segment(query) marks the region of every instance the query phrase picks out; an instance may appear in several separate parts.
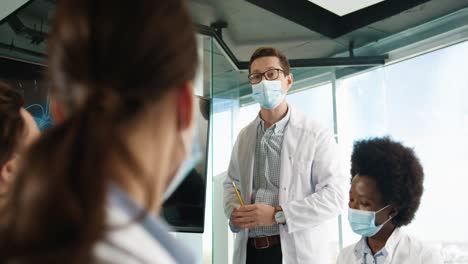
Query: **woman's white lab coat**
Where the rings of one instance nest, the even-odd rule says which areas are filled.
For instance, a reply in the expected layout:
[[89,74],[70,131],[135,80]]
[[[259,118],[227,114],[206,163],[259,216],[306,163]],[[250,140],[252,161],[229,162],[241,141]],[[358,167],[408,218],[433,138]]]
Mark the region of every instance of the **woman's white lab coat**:
[[[284,135],[281,153],[281,160],[279,202],[283,209],[287,222],[286,226],[280,225],[280,233],[283,258],[283,263],[296,263],[321,264],[330,262],[329,255],[325,253],[329,251],[331,234],[327,224],[328,220],[335,218],[345,209],[349,180],[342,168],[339,158],[337,145],[332,134],[314,122],[308,120],[300,113],[290,107],[290,119]],[[250,203],[252,190],[256,132],[260,121],[258,117],[241,131],[233,148],[231,159],[226,180],[224,184],[224,204],[225,214],[229,219],[233,208],[240,206],[230,182],[235,181],[240,190],[242,198],[246,203]],[[248,229],[238,230],[231,225],[232,230],[237,233],[235,239],[233,263],[246,264],[246,254],[248,235]]]
[[136,204],[131,201],[125,193],[115,188],[114,187],[109,196],[109,203],[107,209],[107,217],[106,222],[109,229],[103,238],[94,247],[92,264],[138,264],[161,263],[167,264],[188,263],[196,263],[196,260],[188,249],[181,241],[177,241],[173,236],[168,233],[170,230],[164,222],[157,217],[152,215],[148,215],[139,221],[135,221],[135,217],[142,211]]
[[[397,227],[387,241],[385,247],[384,247],[388,254],[383,264],[442,264],[443,262],[442,256],[440,250],[428,247],[418,240],[406,234],[400,229]],[[338,257],[337,264],[359,264],[363,263],[363,254],[357,250],[357,243],[347,247],[341,251]]]

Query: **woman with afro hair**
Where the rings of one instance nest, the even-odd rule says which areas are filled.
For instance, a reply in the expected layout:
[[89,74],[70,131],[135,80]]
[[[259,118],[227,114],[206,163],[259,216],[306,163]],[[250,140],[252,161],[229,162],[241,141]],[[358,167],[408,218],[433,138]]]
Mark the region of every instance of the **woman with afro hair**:
[[362,237],[358,242],[342,250],[337,260],[337,264],[367,263],[382,264],[393,263],[402,264],[407,263],[416,264],[420,263],[429,264],[442,263],[440,251],[431,249],[416,239],[404,233],[400,227],[407,225],[412,221],[419,206],[423,190],[424,171],[413,150],[397,142],[393,141],[388,137],[382,138],[373,138],[355,142],[351,160],[351,183],[348,218],[352,230]]

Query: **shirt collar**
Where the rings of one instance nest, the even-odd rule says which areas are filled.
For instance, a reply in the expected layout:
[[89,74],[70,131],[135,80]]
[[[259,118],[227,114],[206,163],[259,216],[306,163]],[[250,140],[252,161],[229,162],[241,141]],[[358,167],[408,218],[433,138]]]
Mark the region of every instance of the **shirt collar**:
[[392,255],[395,249],[395,248],[400,240],[402,235],[401,231],[399,228],[395,228],[394,230],[388,239],[385,245],[380,251],[375,254],[372,254],[372,252],[368,246],[366,237],[362,237],[359,242],[358,242],[354,248],[354,252],[357,258],[361,259],[362,258],[363,258],[365,253],[367,253],[373,255],[383,254],[383,256],[387,256]]
[[357,247],[355,248],[355,252],[358,256],[360,258],[364,258],[366,254],[369,255],[376,257],[382,256],[383,257],[387,257],[388,255],[388,251],[386,247],[384,247],[379,251],[377,253],[373,254],[367,243],[367,241],[365,237],[363,237],[358,243]]
[[[290,118],[291,113],[289,105],[288,106],[288,107],[286,115],[280,120],[274,124],[273,124],[272,128],[273,128],[275,133],[283,132],[286,127]],[[262,120],[260,116],[260,111],[259,114],[257,116],[257,120],[259,123],[260,128],[264,131],[264,120]]]
[[[193,263],[194,258],[189,250],[172,236],[168,231],[172,231],[164,221],[148,212],[140,218],[136,224],[144,230],[149,237],[156,241],[179,263]],[[120,221],[130,220],[125,223],[126,224],[136,220],[140,216],[144,209],[139,206],[123,191],[115,184],[111,184],[108,196],[108,202],[111,210],[117,210],[123,213],[124,217]]]
[[397,245],[401,239],[402,235],[402,230],[401,232],[400,228],[395,228],[391,235],[387,241],[385,247],[389,253],[393,253]]

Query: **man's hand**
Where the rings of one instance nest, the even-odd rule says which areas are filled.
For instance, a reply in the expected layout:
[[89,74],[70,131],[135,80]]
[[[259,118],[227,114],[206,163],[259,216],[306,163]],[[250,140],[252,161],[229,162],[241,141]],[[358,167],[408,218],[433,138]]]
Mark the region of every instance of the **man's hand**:
[[252,205],[248,205],[242,206],[238,208],[233,209],[231,216],[231,222],[236,226],[240,228],[249,228],[265,226],[270,226],[276,223],[274,218],[275,208],[269,205],[265,204],[254,204]]

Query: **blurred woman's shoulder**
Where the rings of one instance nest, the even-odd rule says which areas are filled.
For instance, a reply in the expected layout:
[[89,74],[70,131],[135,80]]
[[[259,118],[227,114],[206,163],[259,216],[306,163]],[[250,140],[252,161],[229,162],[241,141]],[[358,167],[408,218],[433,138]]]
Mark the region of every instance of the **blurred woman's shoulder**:
[[138,222],[129,218],[127,214],[120,208],[113,206],[107,208],[107,222],[108,230],[104,238],[99,241],[95,246],[93,252],[93,263],[98,264],[114,263],[131,264],[136,263],[153,263],[157,259],[159,263],[177,263],[176,261],[161,243],[157,240]]

